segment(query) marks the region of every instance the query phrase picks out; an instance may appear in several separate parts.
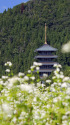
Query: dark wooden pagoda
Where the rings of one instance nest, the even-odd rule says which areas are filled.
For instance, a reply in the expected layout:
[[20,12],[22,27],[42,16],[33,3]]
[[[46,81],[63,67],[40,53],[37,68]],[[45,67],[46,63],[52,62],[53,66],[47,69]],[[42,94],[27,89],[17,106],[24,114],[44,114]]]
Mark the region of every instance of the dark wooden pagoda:
[[57,50],[58,49],[54,48],[51,46],[47,44],[46,35],[46,23],[45,26],[45,44],[39,48],[34,51],[38,53],[37,57],[36,55],[35,58],[37,61],[37,62],[42,63],[42,66],[40,66],[39,73],[42,78],[43,74],[48,74],[49,76],[54,69],[53,65],[57,63],[56,61],[57,55],[54,55],[54,54]]

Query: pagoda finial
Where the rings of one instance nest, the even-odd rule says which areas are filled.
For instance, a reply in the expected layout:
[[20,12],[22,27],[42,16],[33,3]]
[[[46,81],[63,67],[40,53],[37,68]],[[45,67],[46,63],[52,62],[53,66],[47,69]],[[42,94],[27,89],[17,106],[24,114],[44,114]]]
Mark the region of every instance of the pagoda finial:
[[47,44],[46,33],[46,22],[45,25],[45,44]]

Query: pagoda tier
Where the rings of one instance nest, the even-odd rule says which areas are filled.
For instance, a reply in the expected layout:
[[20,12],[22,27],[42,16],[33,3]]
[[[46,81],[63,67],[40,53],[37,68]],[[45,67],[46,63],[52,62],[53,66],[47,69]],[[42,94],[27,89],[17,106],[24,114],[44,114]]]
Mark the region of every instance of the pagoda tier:
[[[55,62],[55,61],[58,56],[53,54],[55,53],[54,52],[58,51],[56,50],[58,49],[54,48],[47,44],[45,44],[39,48],[34,51],[38,53],[37,57],[36,55],[35,58],[37,61],[37,62],[42,63],[42,66],[40,66],[39,73],[42,78],[43,74],[47,74],[50,75],[53,70],[54,72],[54,67],[52,66],[58,62]],[[36,72],[36,71],[35,70],[35,72]]]
[[54,58],[53,59],[58,57],[55,55],[39,55],[34,57],[38,59],[45,58],[43,59],[48,58],[46,59],[50,58]]

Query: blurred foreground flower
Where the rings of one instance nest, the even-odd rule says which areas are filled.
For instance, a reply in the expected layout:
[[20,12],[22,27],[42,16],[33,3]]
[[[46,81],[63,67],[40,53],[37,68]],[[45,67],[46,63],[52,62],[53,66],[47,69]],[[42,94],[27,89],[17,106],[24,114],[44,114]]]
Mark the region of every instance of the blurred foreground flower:
[[67,53],[70,52],[70,40],[69,42],[63,45],[62,47],[62,51],[63,53]]

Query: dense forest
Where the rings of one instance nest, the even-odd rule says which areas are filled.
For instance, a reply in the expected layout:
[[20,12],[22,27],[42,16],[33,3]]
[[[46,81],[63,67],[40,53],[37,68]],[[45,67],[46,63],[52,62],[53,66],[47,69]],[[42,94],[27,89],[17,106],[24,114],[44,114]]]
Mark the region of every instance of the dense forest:
[[[23,72],[27,71],[32,64],[34,60],[34,56],[35,56],[34,50],[44,44],[45,38],[44,28],[45,22],[47,25],[47,42],[52,46],[58,49],[57,53],[58,57],[57,61],[63,66],[63,69],[65,69],[65,73],[67,73],[69,74],[70,62],[70,55],[69,53],[65,54],[61,52],[61,46],[66,43],[70,40],[70,0],[31,0],[26,3],[23,3],[14,7],[13,9],[9,8],[6,12],[6,10],[2,13],[0,13],[0,74],[3,74],[4,72],[4,66],[3,66],[5,62],[10,61],[13,63],[13,67],[14,71],[15,74],[19,72],[19,71]],[[67,71],[68,69],[68,72]]]

